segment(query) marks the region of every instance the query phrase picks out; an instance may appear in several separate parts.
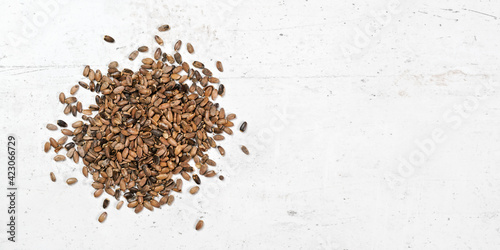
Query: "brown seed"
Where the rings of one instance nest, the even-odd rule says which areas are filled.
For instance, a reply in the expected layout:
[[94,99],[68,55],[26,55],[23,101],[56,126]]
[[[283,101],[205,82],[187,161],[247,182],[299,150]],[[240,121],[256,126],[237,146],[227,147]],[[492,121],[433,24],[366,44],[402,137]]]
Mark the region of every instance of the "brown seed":
[[154,54],[154,58],[155,60],[159,60],[161,56],[162,52],[161,48],[157,48]]
[[193,195],[197,193],[198,192],[200,188],[197,186],[192,187],[189,191],[191,195],[192,193]]
[[63,161],[67,158],[63,155],[56,155],[54,158],[55,161],[58,162]]
[[73,132],[71,130],[67,129],[61,129],[61,132],[65,135],[69,136],[73,136]]
[[49,137],[49,141],[52,147],[57,148],[59,146],[57,142],[54,138],[51,137],[50,139]]
[[74,122],[72,125],[73,128],[79,128],[83,126],[83,121],[76,121],[78,122]]
[[142,211],[143,209],[143,204],[138,204],[135,208],[135,213],[138,213]]
[[107,212],[104,212],[99,216],[98,221],[101,223],[105,221],[107,217]]
[[194,53],[194,49],[191,43],[187,43],[187,49],[190,54],[193,54]]
[[62,145],[67,141],[68,137],[69,136],[64,136],[62,137],[57,141],[59,145]]
[[204,225],[204,221],[203,220],[199,220],[196,225],[195,228],[197,230],[198,230],[202,229]]
[[162,25],[158,27],[158,31],[162,32],[167,31],[170,29],[170,26],[165,24],[166,25]]
[[56,125],[52,124],[48,123],[50,124],[47,124],[46,128],[53,131],[58,129],[58,127]]
[[212,177],[216,175],[216,172],[212,170],[210,170],[206,172],[204,176],[207,177]]
[[222,175],[220,175],[219,178],[222,182],[224,180],[224,176]]
[[201,183],[201,181],[198,175],[197,174],[193,174],[192,177],[196,184],[200,185]]
[[207,76],[212,76],[212,73],[209,69],[205,68],[202,70],[202,73],[206,75]]
[[146,46],[142,46],[138,48],[138,51],[141,52],[146,52],[150,49]]
[[84,78],[85,77],[88,77],[90,71],[90,67],[88,66],[89,65],[85,66],[83,73]]
[[67,184],[70,185],[75,184],[78,180],[77,179],[72,177],[73,178],[68,178],[66,181]]
[[172,205],[172,204],[174,200],[174,196],[173,195],[169,195],[167,201],[167,205],[170,205],[168,206]]
[[117,63],[119,62],[113,61],[109,63],[108,67],[111,68],[117,68],[119,64]]
[[223,157],[225,155],[225,151],[223,147],[219,146],[218,147],[217,146],[218,150]]
[[179,53],[175,53],[174,56],[175,60],[178,64],[182,64],[182,57]]
[[65,98],[66,100],[65,94],[61,92],[59,95],[59,101],[63,104],[65,104]]
[[240,131],[243,132],[245,132],[247,128],[247,122],[246,121],[242,123],[240,127]]
[[217,61],[216,64],[216,68],[221,72],[225,71],[223,70],[223,66],[221,62],[219,61]]
[[117,205],[116,204],[116,208],[117,210],[121,209],[122,205],[123,207],[124,201],[119,201]]
[[242,144],[241,149],[246,155],[249,155],[249,152],[247,148],[245,148],[247,147],[243,145]]
[[155,35],[155,40],[159,45],[163,45],[164,44],[162,38],[161,38],[157,35]]
[[130,54],[128,58],[130,58],[128,59],[132,61],[136,59],[139,53],[138,51],[134,51],[131,53]]
[[99,189],[94,192],[94,197],[96,197],[96,198],[101,196],[104,191],[103,189]]
[[70,94],[73,95],[78,91],[79,87],[79,85],[74,85],[70,90]]
[[217,141],[224,140],[225,139],[223,135],[216,135],[212,137],[214,138],[213,139]]
[[44,150],[46,153],[50,150],[51,146],[50,142],[46,142],[44,145]]
[[194,61],[193,64],[193,66],[197,68],[202,69],[204,68],[204,64],[198,61]]
[[77,100],[77,98],[75,97],[69,97],[65,99],[65,103],[67,104],[71,104],[76,102]]
[[174,50],[177,51],[179,51],[181,47],[182,43],[182,42],[183,41],[179,40],[175,43],[174,48]]
[[110,200],[106,198],[103,202],[103,208],[105,209],[109,206]]
[[84,166],[82,169],[82,174],[86,177],[88,177],[88,170],[87,166]]
[[56,177],[54,173],[52,172],[50,172],[50,177],[53,183],[54,182],[56,181]]
[[57,120],[57,125],[59,125],[61,127],[67,127],[67,123],[65,121],[61,120]]
[[114,43],[115,42],[114,38],[110,37],[112,36],[105,35],[104,38],[105,41],[109,43]]
[[236,118],[236,115],[234,114],[228,114],[226,118],[228,120],[232,120]]

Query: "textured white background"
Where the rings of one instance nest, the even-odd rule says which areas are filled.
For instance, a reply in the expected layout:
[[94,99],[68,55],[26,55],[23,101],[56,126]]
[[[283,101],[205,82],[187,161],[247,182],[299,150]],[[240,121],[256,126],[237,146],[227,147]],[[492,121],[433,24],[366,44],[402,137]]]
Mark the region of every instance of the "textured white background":
[[[500,245],[500,142],[499,75],[500,3],[496,1],[442,0],[393,1],[387,0],[370,1],[266,0],[247,1],[225,0],[219,1],[130,1],[60,1],[45,8],[45,1],[4,1],[0,10],[0,45],[1,145],[6,145],[6,134],[18,135],[18,228],[16,244],[6,241],[6,198],[0,199],[0,249],[137,249],[141,248],[178,249],[498,249]],[[83,179],[79,166],[70,162],[56,163],[51,160],[55,153],[45,154],[41,148],[49,136],[60,136],[43,128],[46,124],[65,117],[57,100],[59,91],[69,92],[69,88],[80,80],[84,64],[103,69],[113,59],[125,67],[137,68],[125,57],[139,45],[153,45],[157,25],[169,23],[173,30],[162,34],[169,52],[177,39],[192,43],[197,53],[184,59],[202,61],[214,68],[214,59],[223,61],[226,71],[219,76],[227,89],[227,95],[219,101],[227,110],[238,115],[237,124],[246,119],[249,123],[247,134],[238,133],[222,143],[228,155],[217,164],[227,181],[204,179],[198,196],[177,195],[173,206],[137,215],[125,207],[117,212],[113,198],[105,224],[97,223],[103,198],[93,198],[89,180]],[[429,146],[425,156],[417,143],[427,141],[440,131],[444,139]],[[76,95],[90,105],[94,95],[81,89]],[[238,149],[239,144],[248,144],[252,155],[246,158]],[[80,181],[70,188],[62,180],[75,175]],[[205,228],[198,232],[193,229],[199,217],[205,219]],[[106,34],[113,36],[117,43],[107,44],[101,38]],[[6,187],[5,170],[0,170],[0,187]],[[373,13],[387,13],[381,25]],[[56,172],[58,183],[49,182],[50,171]],[[6,149],[1,149],[0,161],[6,163]],[[410,157],[417,165],[402,166]],[[371,36],[361,35],[368,26]],[[488,84],[489,88],[476,92],[477,88]]]

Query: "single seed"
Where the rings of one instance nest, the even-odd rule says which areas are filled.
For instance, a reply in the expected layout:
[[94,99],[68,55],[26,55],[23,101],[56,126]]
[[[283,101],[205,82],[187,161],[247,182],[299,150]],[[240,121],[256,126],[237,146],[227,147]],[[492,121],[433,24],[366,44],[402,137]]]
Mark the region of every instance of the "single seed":
[[53,183],[54,182],[56,181],[56,177],[54,173],[52,172],[50,172],[50,177]]
[[61,129],[61,132],[65,135],[69,136],[73,136],[73,132],[71,130],[67,129]]
[[55,161],[58,162],[63,161],[67,158],[63,155],[56,155],[54,158]]
[[223,157],[225,155],[225,151],[223,147],[219,146],[218,147],[217,146],[218,150]]
[[110,200],[106,198],[103,202],[103,208],[105,209],[109,206]]
[[138,51],[134,51],[129,55],[128,59],[132,61],[136,59],[139,53]]
[[45,142],[44,146],[44,150],[46,153],[50,150],[51,146],[50,142]]
[[164,43],[163,44],[163,39],[161,38],[157,35],[155,35],[155,40],[159,45],[163,45]]
[[117,63],[119,62],[113,61],[107,66],[110,68],[117,68],[119,64]]
[[47,124],[46,128],[53,131],[58,129],[58,127],[56,125],[52,124],[48,123],[50,124]]
[[175,53],[174,56],[175,60],[178,64],[182,64],[182,57],[179,53]]
[[107,212],[104,212],[99,216],[98,221],[101,223],[105,221],[107,217]]
[[197,174],[193,174],[192,177],[196,184],[200,185],[201,183],[201,181],[198,175]]
[[72,177],[73,178],[68,178],[66,181],[67,184],[70,185],[75,184],[78,180],[77,179]]
[[157,48],[154,54],[154,56],[155,60],[159,60],[161,56],[162,53],[161,48]]
[[90,66],[86,65],[88,66],[85,66],[83,73],[84,78],[85,77],[88,77],[90,70]]
[[200,188],[197,186],[192,187],[189,191],[191,195],[192,193],[193,195],[197,193],[198,192]]
[[110,43],[114,43],[115,42],[114,38],[110,37],[112,36],[105,35],[104,38],[105,41]]
[[219,61],[217,61],[216,64],[216,68],[221,72],[225,71],[223,70],[223,66],[221,62]]
[[140,46],[137,50],[140,52],[146,52],[150,49],[146,46]]
[[241,149],[246,155],[249,155],[249,152],[247,148],[245,148],[247,147],[243,145],[242,144]]
[[63,104],[65,104],[65,100],[66,98],[64,93],[62,91],[59,95],[59,101]]
[[59,146],[57,142],[54,138],[51,137],[50,139],[49,137],[49,141],[52,147],[57,148]]
[[224,176],[222,175],[220,175],[219,178],[222,182],[224,180]]
[[67,127],[67,123],[65,121],[61,120],[57,120],[57,125],[59,125],[61,127]]
[[73,95],[78,91],[79,87],[79,85],[74,85],[70,90],[70,94]]
[[204,64],[198,61],[194,61],[193,64],[193,66],[197,68],[202,69],[204,68]]
[[64,136],[62,137],[57,141],[59,145],[62,145],[67,141],[68,137],[69,136]]
[[171,28],[170,27],[169,25],[162,25],[158,27],[158,31],[162,32],[167,31]]
[[240,127],[240,131],[243,132],[245,132],[247,128],[247,122],[246,121],[242,123]]
[[117,205],[116,204],[116,208],[117,210],[121,209],[122,205],[123,207],[124,201],[119,201]]
[[226,138],[222,135],[216,135],[212,137],[214,138],[213,139],[217,141],[223,140]]
[[174,196],[173,195],[169,195],[167,201],[167,205],[170,205],[168,206],[172,205],[172,204],[174,200]]
[[73,128],[79,128],[83,126],[83,121],[76,121],[78,122],[74,122],[72,125]]
[[177,51],[179,51],[181,47],[182,43],[182,42],[183,41],[179,40],[175,43],[174,48],[174,50]]
[[187,49],[190,54],[193,54],[194,53],[194,49],[191,43],[187,43]]
[[198,230],[202,229],[204,225],[204,221],[203,220],[199,220],[196,225],[195,228],[197,230]]

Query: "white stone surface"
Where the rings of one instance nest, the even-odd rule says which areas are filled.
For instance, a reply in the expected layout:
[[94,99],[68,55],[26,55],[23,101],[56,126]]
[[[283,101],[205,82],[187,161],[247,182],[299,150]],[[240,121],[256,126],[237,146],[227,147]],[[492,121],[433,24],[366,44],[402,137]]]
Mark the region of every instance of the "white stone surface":
[[[500,143],[499,75],[500,3],[496,1],[443,0],[389,1],[252,0],[225,0],[221,1],[119,1],[60,1],[46,8],[45,1],[5,1],[0,10],[0,46],[1,142],[6,146],[6,134],[18,135],[18,216],[17,243],[6,241],[7,199],[1,199],[1,226],[0,249],[203,249],[497,249],[500,245]],[[238,114],[237,124],[245,120],[250,123],[246,134],[237,133],[222,143],[228,155],[218,161],[218,169],[227,177],[225,182],[204,179],[198,196],[178,195],[173,205],[154,212],[144,211],[138,215],[125,207],[117,212],[114,199],[104,224],[97,223],[103,198],[93,198],[89,180],[83,178],[79,167],[70,162],[56,163],[41,149],[47,138],[59,136],[45,129],[46,123],[62,118],[73,121],[62,114],[63,106],[56,101],[59,91],[69,92],[70,87],[82,79],[81,72],[86,64],[103,69],[112,60],[120,61],[122,67],[138,67],[125,59],[132,50],[141,45],[154,45],[155,26],[170,23],[172,30],[162,35],[169,51],[177,39],[194,44],[197,53],[184,59],[202,61],[214,68],[215,60],[222,60],[226,71],[219,76],[227,89],[227,95],[219,101],[228,111]],[[81,89],[76,95],[89,105],[94,96]],[[239,144],[248,144],[252,156],[246,157],[238,149]],[[69,187],[62,180],[72,176],[80,178],[76,185]],[[201,216],[205,222],[204,230],[197,232],[193,226]],[[101,38],[106,34],[113,36],[117,43],[107,44]],[[0,187],[7,187],[4,168],[0,173]],[[59,180],[54,184],[48,179],[52,170]],[[6,149],[1,149],[0,158],[6,163]],[[375,13],[386,13],[385,19],[377,19]],[[404,166],[404,161],[413,161],[414,165]],[[418,146],[426,141],[426,150]]]

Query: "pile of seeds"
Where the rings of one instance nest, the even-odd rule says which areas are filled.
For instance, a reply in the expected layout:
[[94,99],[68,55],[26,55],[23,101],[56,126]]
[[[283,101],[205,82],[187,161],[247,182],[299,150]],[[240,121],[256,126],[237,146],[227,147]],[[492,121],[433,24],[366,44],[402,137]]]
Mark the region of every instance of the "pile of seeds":
[[[159,48],[155,49],[153,58],[143,58],[141,68],[135,72],[127,68],[119,69],[116,61],[110,62],[106,73],[85,66],[83,76],[87,77],[89,81],[81,81],[70,89],[70,94],[74,95],[80,87],[96,93],[95,102],[86,109],[74,96],[66,97],[65,93],[60,93],[59,101],[66,106],[63,113],[75,116],[80,112],[82,120],[73,123],[70,130],[66,122],[58,120],[57,125],[51,124],[46,125],[49,130],[58,130],[60,126],[63,136],[58,140],[51,138],[45,145],[44,149],[47,153],[52,147],[57,154],[64,148],[67,156],[60,154],[54,157],[54,161],[64,161],[68,156],[77,164],[80,158],[84,164],[82,172],[85,177],[91,176],[93,180],[92,187],[96,190],[93,196],[98,197],[105,192],[119,200],[122,194],[128,203],[127,207],[135,209],[136,214],[145,208],[151,211],[165,204],[171,205],[174,200],[173,192],[182,192],[183,182],[192,180],[198,185],[202,184],[199,175],[212,178],[218,174],[210,168],[217,165],[207,153],[210,148],[216,148],[221,155],[225,156],[225,149],[216,143],[226,138],[223,134],[232,135],[236,114],[226,114],[225,110],[214,102],[218,96],[225,96],[225,87],[202,62],[194,61],[191,65],[184,61],[179,52],[183,43],[179,41],[174,44],[175,52],[173,56],[164,52]],[[141,46],[129,55],[129,60],[134,60],[138,55],[149,51],[148,46]],[[194,195],[199,191],[200,186],[191,187],[189,192]],[[188,53],[194,53],[193,44],[187,43]],[[77,182],[77,178],[69,178],[66,182],[71,185]],[[103,222],[108,215],[105,211],[99,218],[99,222]],[[222,73],[222,62],[216,61],[216,68]],[[154,36],[158,45],[163,45],[163,40],[158,36]],[[157,30],[166,31],[171,28],[167,25],[163,25]],[[106,42],[115,42],[111,36],[104,36]],[[245,121],[239,129],[243,132],[247,126]],[[241,150],[246,154],[250,153],[243,145]],[[52,181],[57,181],[52,171],[50,175]],[[109,205],[109,200],[105,199],[104,208]],[[70,136],[73,142],[66,143]],[[116,207],[121,208],[123,200]],[[225,178],[220,174],[220,181]],[[198,224],[196,229],[202,228]]]

